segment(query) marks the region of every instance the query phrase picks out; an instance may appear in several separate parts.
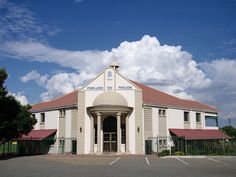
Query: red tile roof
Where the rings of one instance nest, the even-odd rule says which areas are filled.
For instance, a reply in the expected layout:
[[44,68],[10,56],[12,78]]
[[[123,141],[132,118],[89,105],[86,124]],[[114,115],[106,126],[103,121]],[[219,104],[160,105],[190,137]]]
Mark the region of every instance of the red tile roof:
[[74,91],[68,94],[63,96],[50,101],[40,103],[32,105],[31,111],[33,112],[48,109],[46,110],[51,109],[63,107],[73,106],[78,104],[78,90],[77,90],[75,91]]
[[[188,100],[181,99],[165,93],[137,82],[133,81],[130,81],[134,84],[141,89],[142,89],[143,103],[148,104],[162,106],[180,108],[184,108],[197,110],[201,110],[209,112],[218,112],[219,110],[214,107],[209,106],[196,101]],[[31,111],[34,112],[45,110],[56,109],[64,107],[73,106],[78,104],[78,90],[75,91],[63,96],[47,102],[44,102],[33,105]]]
[[46,129],[44,130],[32,130],[28,135],[24,135],[21,137],[16,140],[42,140],[49,137],[50,136],[56,133],[57,130],[55,129]]
[[219,112],[219,110],[214,107],[203,104],[197,101],[187,100],[181,99],[163,92],[147,86],[143,84],[134,81],[130,81],[133,83],[142,90],[143,102],[146,104],[150,104],[162,106],[182,108],[186,108],[190,109],[201,110],[212,112]]
[[185,139],[190,140],[194,140],[211,139],[228,139],[232,138],[230,137],[222,132],[223,131],[218,130],[200,129],[169,129],[170,133],[178,137],[185,137]]

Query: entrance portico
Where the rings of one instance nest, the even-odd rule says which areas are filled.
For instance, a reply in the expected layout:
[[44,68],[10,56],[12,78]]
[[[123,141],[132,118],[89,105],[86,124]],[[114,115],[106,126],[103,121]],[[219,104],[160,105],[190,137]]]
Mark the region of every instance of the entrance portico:
[[[132,107],[128,107],[128,104],[125,98],[120,94],[116,92],[104,92],[96,98],[92,107],[87,107],[87,111],[90,116],[91,122],[91,153],[101,154],[104,152],[114,152],[121,153],[122,135],[122,129],[123,131],[123,138],[125,138],[125,152],[129,154],[129,119],[129,115],[132,113],[133,109]],[[94,145],[97,144],[96,153],[94,150]],[[116,118],[116,123],[115,121]]]

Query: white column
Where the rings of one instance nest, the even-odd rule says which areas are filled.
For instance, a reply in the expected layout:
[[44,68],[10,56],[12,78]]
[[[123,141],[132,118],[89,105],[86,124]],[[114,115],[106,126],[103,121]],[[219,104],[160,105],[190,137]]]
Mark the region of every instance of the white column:
[[129,116],[127,116],[126,119],[126,153],[130,153],[129,144]]
[[101,154],[101,115],[98,111],[97,116],[97,154]]
[[121,113],[117,113],[117,153],[121,153]]
[[94,153],[94,119],[91,115],[90,119],[91,117],[91,132],[90,130],[91,134],[91,142],[90,153]]

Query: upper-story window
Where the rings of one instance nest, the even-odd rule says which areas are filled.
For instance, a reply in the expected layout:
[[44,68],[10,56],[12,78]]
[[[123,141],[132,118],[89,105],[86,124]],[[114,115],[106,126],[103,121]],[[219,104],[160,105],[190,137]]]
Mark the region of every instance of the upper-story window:
[[201,122],[201,114],[200,113],[196,113],[196,122],[199,123]]
[[45,123],[45,113],[41,113],[40,116],[40,123]]
[[216,116],[205,116],[205,126],[218,127],[218,117]]
[[61,117],[65,117],[66,115],[66,111],[64,110],[60,110],[59,113],[60,118]]
[[189,112],[184,112],[184,120],[185,122],[189,122]]
[[166,116],[166,110],[164,109],[159,109],[158,111],[158,115],[161,116]]

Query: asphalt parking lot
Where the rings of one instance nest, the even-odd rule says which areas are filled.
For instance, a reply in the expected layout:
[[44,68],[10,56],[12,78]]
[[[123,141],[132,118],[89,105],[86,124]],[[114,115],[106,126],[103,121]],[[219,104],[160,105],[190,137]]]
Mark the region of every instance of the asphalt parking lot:
[[100,176],[109,177],[153,177],[151,176],[160,177],[201,177],[205,176],[210,177],[235,177],[236,173],[236,157],[212,157],[190,158],[172,157],[174,158],[158,158],[155,156],[97,156],[57,155],[46,155],[44,156],[36,156],[18,157],[5,160],[0,160],[0,177],[73,177],[102,177]]

